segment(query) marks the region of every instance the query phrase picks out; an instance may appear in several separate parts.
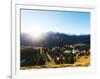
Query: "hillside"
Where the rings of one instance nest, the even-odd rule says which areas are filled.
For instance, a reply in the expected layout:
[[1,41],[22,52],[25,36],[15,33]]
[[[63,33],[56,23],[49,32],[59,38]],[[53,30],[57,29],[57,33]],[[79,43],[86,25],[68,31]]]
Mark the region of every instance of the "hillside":
[[42,33],[40,38],[37,39],[33,36],[25,33],[21,33],[20,40],[21,38],[21,45],[25,45],[40,46],[45,46],[43,47],[47,46],[46,47],[61,46],[68,44],[74,44],[83,43],[90,44],[90,35],[89,34],[87,35],[70,35],[62,33],[56,32],[44,32],[46,33]]

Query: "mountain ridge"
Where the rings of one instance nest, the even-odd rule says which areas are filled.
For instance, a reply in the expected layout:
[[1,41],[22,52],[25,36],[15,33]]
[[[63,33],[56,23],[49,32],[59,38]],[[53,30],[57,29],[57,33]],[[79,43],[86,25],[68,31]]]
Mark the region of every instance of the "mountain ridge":
[[46,32],[41,34],[41,38],[35,39],[35,37],[34,36],[30,36],[30,34],[25,33],[21,33],[20,38],[20,44],[22,45],[26,45],[39,46],[50,47],[57,46],[61,46],[69,44],[73,44],[82,43],[90,44],[90,34],[78,35],[71,35],[63,33],[55,32],[53,32],[49,31],[51,32]]

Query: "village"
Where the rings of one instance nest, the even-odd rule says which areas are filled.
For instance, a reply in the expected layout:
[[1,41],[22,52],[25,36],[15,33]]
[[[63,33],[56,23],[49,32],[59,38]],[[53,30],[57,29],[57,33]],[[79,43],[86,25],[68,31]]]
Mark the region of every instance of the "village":
[[21,46],[21,54],[20,65],[22,70],[29,69],[34,69],[49,68],[54,68],[69,67],[85,67],[90,66],[90,46],[87,44],[83,43],[80,43],[76,44],[71,44],[62,46],[48,47],[41,47],[27,46],[29,45],[25,46],[23,46],[25,45]]

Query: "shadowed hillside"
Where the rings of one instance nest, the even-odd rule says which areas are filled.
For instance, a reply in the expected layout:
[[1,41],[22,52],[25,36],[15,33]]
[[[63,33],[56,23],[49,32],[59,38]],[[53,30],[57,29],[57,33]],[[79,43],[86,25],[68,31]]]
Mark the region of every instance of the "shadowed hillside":
[[25,33],[21,34],[21,38],[20,36],[21,40],[21,45],[27,45],[38,46],[47,47],[62,46],[68,44],[74,44],[83,43],[90,44],[90,35],[89,34],[87,35],[70,35],[62,33],[56,32],[45,32],[47,33],[42,33],[41,36],[42,37],[37,40],[38,39],[34,39],[36,38],[31,35],[30,37],[30,35]]

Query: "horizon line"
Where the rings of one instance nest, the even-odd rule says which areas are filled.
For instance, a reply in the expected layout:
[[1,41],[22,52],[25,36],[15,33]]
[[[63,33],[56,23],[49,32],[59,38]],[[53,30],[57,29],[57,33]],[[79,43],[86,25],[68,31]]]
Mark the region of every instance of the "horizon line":
[[[64,33],[64,32],[55,32],[55,31],[41,32],[40,34],[43,34],[43,33],[55,33],[56,34],[56,33],[60,33],[60,34],[66,34],[66,35],[76,35],[79,36],[79,35],[92,35],[90,33],[84,34],[84,33],[80,33],[80,34],[71,34],[71,33]],[[21,34],[30,34],[30,33],[27,33],[27,32],[20,32]],[[32,33],[31,34],[32,34]]]

